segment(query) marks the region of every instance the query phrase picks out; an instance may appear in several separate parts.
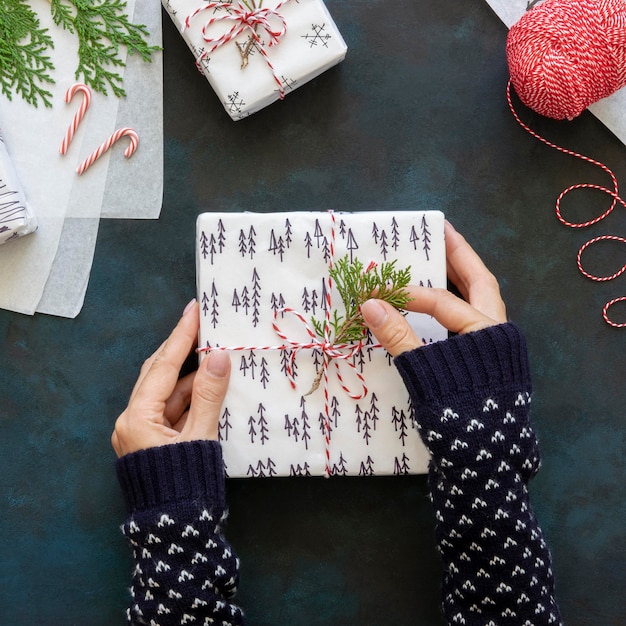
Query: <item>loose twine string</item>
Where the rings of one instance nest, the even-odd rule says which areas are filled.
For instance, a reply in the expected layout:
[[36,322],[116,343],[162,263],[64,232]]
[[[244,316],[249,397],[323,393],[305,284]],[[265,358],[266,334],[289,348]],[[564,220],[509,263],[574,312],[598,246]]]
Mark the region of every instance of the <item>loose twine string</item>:
[[[264,7],[255,7],[251,9],[243,2],[227,4],[223,2],[209,2],[202,5],[185,18],[183,32],[190,27],[191,22],[199,13],[209,10],[215,11],[219,9],[226,10],[212,16],[202,27],[201,34],[204,41],[211,47],[200,54],[195,61],[199,69],[203,60],[217,49],[235,39],[244,32],[249,31],[251,39],[244,49],[239,51],[242,57],[242,70],[247,65],[248,57],[253,43],[256,43],[277,85],[280,99],[284,98],[285,94],[284,87],[266,51],[265,46],[257,33],[259,27],[269,38],[268,48],[278,45],[282,36],[286,33],[287,27],[285,18],[279,13],[279,9],[291,0],[283,0],[272,8]],[[212,25],[224,21],[234,21],[232,27],[225,33],[218,37],[211,37],[207,35],[207,31]],[[272,18],[279,23],[279,27],[276,31],[271,23]]]
[[[350,359],[358,355],[364,348],[363,340],[356,343],[348,343],[334,344],[331,339],[332,299],[333,280],[330,274],[324,278],[327,287],[325,297],[324,337],[320,339],[314,331],[302,313],[290,307],[285,307],[275,311],[272,324],[273,331],[285,342],[279,345],[217,346],[209,346],[198,348],[198,352],[209,352],[214,350],[240,352],[247,351],[290,351],[285,373],[293,390],[297,387],[295,379],[295,359],[298,352],[318,350],[322,355],[321,373],[322,391],[324,400],[322,429],[324,441],[325,469],[325,476],[329,477],[332,473],[330,453],[331,435],[331,427],[329,381],[328,371],[330,364],[334,364],[336,377],[343,392],[353,400],[359,400],[365,397],[368,391],[364,376],[357,370],[356,366]],[[309,337],[309,341],[302,342],[291,339],[279,326],[278,317],[286,313],[294,316]],[[333,211],[329,211],[331,222],[328,269],[332,269],[335,257],[336,219]],[[358,382],[359,391],[355,391],[346,383],[340,366],[344,362]],[[366,349],[380,349],[383,345],[377,343],[368,345]]]
[[[588,183],[572,185],[561,192],[556,201],[556,215],[560,222],[569,228],[584,228],[600,222],[609,216],[618,203],[626,208],[626,201],[620,197],[617,179],[612,170],[599,161],[552,143],[534,131],[520,119],[512,103],[511,85],[525,105],[543,115],[556,119],[572,119],[581,113],[591,104],[611,94],[626,85],[626,2],[622,0],[547,0],[526,13],[510,30],[506,45],[507,59],[511,77],[507,85],[506,94],[509,107],[518,124],[531,135],[551,148],[599,167],[611,177],[612,188]],[[593,219],[581,222],[568,221],[562,214],[561,203],[566,194],[578,189],[592,189],[609,195],[612,199],[609,208]],[[626,263],[622,268],[610,275],[599,276],[585,270],[582,264],[582,255],[590,246],[603,241],[626,243],[626,237],[603,234],[588,241],[578,250],[577,267],[585,277],[598,282],[612,281],[626,271]],[[626,323],[614,322],[608,315],[609,308],[619,302],[626,301],[626,295],[612,299],[603,306],[602,315],[607,324],[617,328],[626,328]]]

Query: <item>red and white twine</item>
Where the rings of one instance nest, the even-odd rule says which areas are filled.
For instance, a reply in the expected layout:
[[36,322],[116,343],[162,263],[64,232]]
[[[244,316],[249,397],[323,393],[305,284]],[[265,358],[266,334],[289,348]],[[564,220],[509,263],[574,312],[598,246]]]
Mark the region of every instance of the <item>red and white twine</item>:
[[[359,354],[364,348],[363,342],[334,344],[331,339],[332,295],[333,280],[329,274],[325,279],[327,283],[325,307],[324,336],[321,340],[311,327],[303,314],[295,309],[287,307],[275,311],[272,325],[274,332],[285,342],[279,345],[211,346],[199,348],[197,352],[208,352],[216,350],[239,352],[252,351],[290,351],[290,356],[285,372],[292,389],[296,388],[294,365],[297,353],[301,351],[320,351],[323,359],[322,368],[322,392],[324,397],[323,428],[325,463],[325,473],[328,478],[332,472],[330,451],[331,435],[329,380],[328,370],[331,362],[335,365],[336,377],[343,392],[353,400],[359,400],[366,396],[368,391],[364,376],[359,372],[351,359]],[[310,340],[302,342],[291,339],[278,325],[278,317],[286,313],[292,315],[300,322]],[[331,234],[329,244],[330,255],[328,267],[332,269],[335,251],[335,214],[329,210],[331,218]],[[360,390],[356,392],[345,382],[340,365],[343,361],[358,382]],[[368,350],[382,348],[381,344],[377,343],[367,346]]]
[[[243,33],[248,31],[264,58],[278,87],[279,96],[282,100],[285,94],[284,87],[268,55],[263,42],[257,33],[259,27],[269,38],[268,48],[280,44],[280,39],[287,31],[286,19],[277,11],[291,0],[283,0],[272,8],[264,7],[249,9],[243,2],[233,3],[227,5],[223,2],[208,2],[199,7],[185,18],[183,31],[189,28],[192,20],[202,11],[225,9],[211,17],[203,26],[201,30],[202,37],[206,44],[211,47],[200,54],[196,60],[199,68],[203,60],[217,49],[235,39]],[[232,27],[225,33],[218,37],[207,36],[207,30],[215,24],[224,21],[234,21]],[[272,26],[271,19],[279,24],[278,28]]]
[[[572,185],[561,192],[556,200],[556,216],[561,223],[571,228],[584,228],[596,224],[610,215],[618,203],[626,208],[626,202],[620,197],[617,179],[612,170],[599,161],[557,145],[539,135],[520,119],[511,101],[511,84],[524,104],[538,113],[556,119],[572,119],[581,113],[591,104],[611,94],[626,85],[626,2],[622,0],[547,0],[526,13],[511,29],[507,39],[507,59],[511,76],[505,91],[509,107],[519,125],[535,138],[552,148],[596,166],[603,170],[611,179],[612,188],[589,183]],[[561,202],[567,194],[578,189],[591,189],[607,194],[612,198],[610,206],[601,214],[587,221],[573,222],[566,219],[561,212]],[[626,242],[626,237],[603,235],[589,240],[577,252],[577,267],[585,277],[598,282],[612,281],[626,271],[626,265],[611,275],[599,276],[584,270],[581,259],[583,252],[596,243],[604,241]],[[626,328],[626,323],[616,323],[608,317],[608,310],[614,303],[626,301],[626,296],[613,299],[604,306],[602,314],[607,324],[617,328]]]
[[524,104],[540,114],[557,119],[573,119],[585,110],[588,106],[609,95],[626,85],[626,2],[622,0],[545,0],[527,12],[511,28],[507,37],[506,49],[508,65],[515,90]]

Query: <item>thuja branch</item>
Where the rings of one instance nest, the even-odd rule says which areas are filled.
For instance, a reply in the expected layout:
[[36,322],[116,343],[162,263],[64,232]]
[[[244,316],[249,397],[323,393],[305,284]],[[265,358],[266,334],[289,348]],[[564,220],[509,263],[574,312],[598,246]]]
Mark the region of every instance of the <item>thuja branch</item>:
[[[321,338],[327,337],[331,343],[337,345],[362,341],[367,335],[367,328],[361,312],[361,305],[367,300],[373,297],[383,300],[400,310],[404,309],[411,298],[406,288],[411,281],[410,268],[396,269],[396,260],[379,264],[372,262],[366,267],[357,258],[351,262],[347,255],[330,267],[329,274],[341,298],[344,310],[343,314],[336,309],[331,310],[329,321],[312,318],[312,323],[316,334]],[[313,392],[319,385],[323,371],[320,370],[309,393]]]
[[[53,20],[56,25],[78,37],[78,65],[75,73],[76,79],[82,80],[95,90],[107,95],[109,90],[119,97],[124,96],[123,78],[118,72],[125,64],[122,55],[122,47],[130,54],[137,54],[145,61],[150,61],[152,53],[161,48],[147,44],[148,31],[145,26],[132,23],[126,13],[126,0],[49,0]],[[55,68],[48,52],[54,48],[54,41],[47,28],[42,28],[36,12],[30,8],[28,0],[0,0],[0,90],[10,101],[15,93],[34,106],[41,102],[48,107],[52,106],[52,95],[45,87],[55,83],[52,73]]]
[[124,67],[125,63],[120,54],[120,49],[123,45],[130,54],[138,53],[144,61],[149,61],[152,53],[159,50],[159,46],[149,46],[145,39],[150,34],[144,25],[133,24],[126,14],[126,0],[50,0],[53,20],[55,24],[78,36],[79,43],[78,54],[79,60],[75,75],[95,90],[106,94],[109,87],[117,97],[125,96],[125,92],[122,87],[123,79],[118,73],[117,68]]
[[36,13],[30,8],[25,0],[0,0],[0,90],[11,101],[15,92],[28,103],[35,105],[40,100],[47,106],[51,106],[52,95],[44,85],[55,83],[49,74],[53,67],[52,61],[46,52],[49,48],[53,48],[53,42],[46,29],[41,27]]

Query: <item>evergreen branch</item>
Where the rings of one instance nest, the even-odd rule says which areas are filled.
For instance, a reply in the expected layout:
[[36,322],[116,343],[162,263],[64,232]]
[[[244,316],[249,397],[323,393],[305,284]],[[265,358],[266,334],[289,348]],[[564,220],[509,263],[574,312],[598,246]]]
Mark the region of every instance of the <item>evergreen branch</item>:
[[[367,300],[373,297],[386,301],[399,310],[404,309],[411,298],[406,288],[411,280],[410,267],[398,271],[395,267],[396,261],[386,262],[379,265],[373,262],[366,267],[356,258],[351,263],[347,254],[344,258],[338,260],[329,270],[329,274],[343,302],[345,314],[340,314],[336,308],[332,310],[329,322],[330,342],[336,345],[361,341],[367,336],[367,328],[361,312],[361,305]],[[321,338],[325,338],[327,330],[327,320],[318,320],[312,317],[311,321],[315,332]],[[323,372],[319,370],[307,395],[316,390],[319,386]]]
[[25,0],[0,0],[0,90],[11,101],[14,91],[30,104],[37,106],[40,99],[46,107],[51,107],[52,94],[44,88],[44,84],[53,84],[54,80],[50,76],[49,72],[54,69],[50,58],[46,53],[46,49],[54,47],[53,40],[47,33],[47,29],[41,28],[38,17]]
[[[128,54],[137,54],[145,61],[150,62],[152,53],[162,48],[147,44],[148,30],[145,25],[138,25],[131,22],[126,14],[126,0],[49,0],[54,23],[78,37],[78,65],[75,74],[77,80],[81,79],[95,90],[106,95],[109,89],[119,98],[126,95],[122,86],[123,79],[118,70],[126,65],[121,53],[121,47],[125,48]],[[11,101],[15,92],[30,104],[37,106],[40,101],[47,107],[52,106],[52,94],[44,88],[46,84],[55,84],[51,74],[54,69],[53,62],[46,52],[55,46],[47,28],[41,28],[36,12],[29,6],[28,0],[0,0],[0,91]]]
[[[366,269],[357,258],[351,262],[347,255],[332,266],[329,273],[342,300],[346,315],[340,315],[336,309],[333,310],[330,324],[334,344],[357,342],[361,340],[368,334],[360,309],[362,303],[372,297],[387,301],[397,309],[403,309],[410,298],[406,288],[410,281],[410,268],[396,270],[396,261],[377,264],[372,262]],[[320,337],[324,337],[325,321],[312,319],[313,328]]]
[[120,47],[124,46],[130,54],[139,54],[143,61],[150,61],[152,53],[161,49],[157,46],[149,46],[145,38],[150,34],[145,26],[134,24],[127,18],[125,0],[50,0],[53,20],[55,24],[77,35],[79,42],[78,55],[79,61],[75,76],[89,85],[96,91],[107,94],[109,87],[116,96],[121,97],[126,95],[122,86],[123,80],[116,68],[124,67],[125,63],[120,56]]

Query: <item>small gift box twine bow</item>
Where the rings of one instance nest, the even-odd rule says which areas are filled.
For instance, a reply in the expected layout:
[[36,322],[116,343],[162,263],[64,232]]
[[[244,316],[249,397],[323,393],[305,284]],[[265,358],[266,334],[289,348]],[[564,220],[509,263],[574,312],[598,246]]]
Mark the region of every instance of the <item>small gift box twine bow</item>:
[[[196,60],[197,66],[201,65],[202,61],[220,47],[232,41],[245,32],[249,33],[247,43],[242,44],[235,42],[242,58],[241,69],[247,68],[250,53],[255,48],[261,52],[269,68],[278,87],[279,96],[282,100],[285,94],[284,87],[266,51],[264,43],[258,33],[260,29],[269,39],[268,48],[280,44],[280,38],[287,32],[287,24],[285,18],[279,13],[279,9],[291,0],[284,0],[279,2],[272,8],[261,6],[263,0],[259,0],[258,7],[256,0],[240,0],[236,3],[220,1],[209,2],[199,7],[185,19],[183,31],[190,27],[191,22],[196,16],[205,11],[212,10],[214,14],[202,27],[201,34],[204,41],[211,47],[201,53]],[[234,22],[230,30],[218,37],[208,36],[207,32],[213,25],[220,22]],[[273,27],[272,22],[278,25]]]

